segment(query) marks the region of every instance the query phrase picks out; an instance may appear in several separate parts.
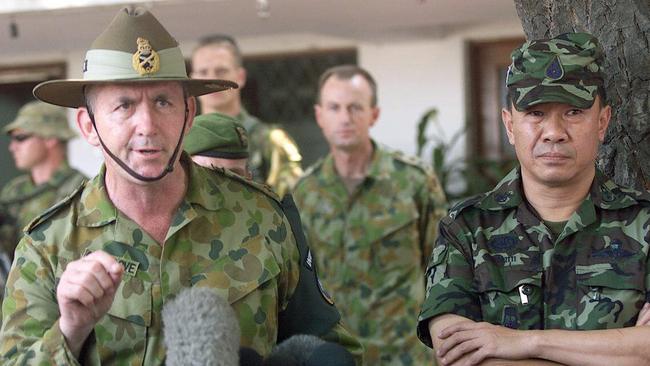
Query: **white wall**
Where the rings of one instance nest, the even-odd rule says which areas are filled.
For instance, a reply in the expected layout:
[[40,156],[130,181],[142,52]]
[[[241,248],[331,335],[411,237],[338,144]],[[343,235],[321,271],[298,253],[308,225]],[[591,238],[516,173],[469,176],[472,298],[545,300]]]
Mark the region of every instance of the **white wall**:
[[[467,75],[466,42],[472,40],[496,39],[524,35],[518,20],[514,19],[511,23],[504,23],[467,27],[434,39],[389,41],[378,40],[359,42],[349,39],[341,39],[309,34],[290,34],[281,36],[246,38],[238,40],[245,54],[253,54],[347,47],[357,47],[359,52],[359,64],[370,71],[376,79],[379,89],[380,119],[372,131],[373,137],[382,143],[410,154],[415,154],[415,134],[417,122],[425,111],[433,107],[439,109],[439,120],[448,138],[464,126],[466,117]],[[80,77],[85,49],[73,52],[48,55],[13,55],[11,59],[0,56],[0,64],[15,63],[55,61],[65,60],[68,65],[68,75],[71,79]],[[103,158],[98,150],[80,139],[72,142],[69,147],[70,163],[88,175],[96,174]],[[188,55],[194,44],[192,40],[180,43],[184,54]],[[465,152],[463,140],[454,152],[457,157]],[[70,111],[72,125],[74,112]]]

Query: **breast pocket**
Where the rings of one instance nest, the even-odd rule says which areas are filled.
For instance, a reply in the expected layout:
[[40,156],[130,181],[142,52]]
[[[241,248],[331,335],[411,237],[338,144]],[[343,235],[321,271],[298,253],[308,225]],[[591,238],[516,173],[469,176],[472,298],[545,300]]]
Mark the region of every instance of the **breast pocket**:
[[133,365],[142,365],[145,353],[147,341],[147,330],[151,323],[152,300],[151,295],[151,284],[138,278],[125,275],[117,291],[112,305],[105,316],[98,322],[94,329],[98,351],[103,362]]
[[499,324],[514,329],[540,329],[542,325],[541,318],[543,294],[541,286],[541,272],[531,270],[510,268],[504,269],[495,267],[489,276],[475,276],[474,286],[480,299],[482,316],[484,321],[494,324]]
[[620,263],[599,263],[586,266],[577,266],[576,271],[578,286],[579,309],[578,316],[578,329],[598,329],[619,328],[629,326],[634,326],[639,313],[645,301],[645,289],[643,272],[634,267],[640,266],[629,265],[625,266]]

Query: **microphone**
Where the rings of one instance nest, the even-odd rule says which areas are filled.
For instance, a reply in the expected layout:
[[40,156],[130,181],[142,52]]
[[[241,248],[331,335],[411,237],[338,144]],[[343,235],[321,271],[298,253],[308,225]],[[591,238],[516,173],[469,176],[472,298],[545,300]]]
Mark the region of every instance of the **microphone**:
[[325,341],[313,335],[294,335],[289,338],[275,347],[271,353],[265,360],[263,366],[356,366],[352,356],[346,349],[339,345],[334,343]]
[[175,298],[165,303],[162,312],[164,342],[167,349],[166,365],[171,366],[189,365],[194,366],[239,366],[239,358],[240,330],[237,316],[226,300],[222,298],[209,288],[192,287],[181,290]]

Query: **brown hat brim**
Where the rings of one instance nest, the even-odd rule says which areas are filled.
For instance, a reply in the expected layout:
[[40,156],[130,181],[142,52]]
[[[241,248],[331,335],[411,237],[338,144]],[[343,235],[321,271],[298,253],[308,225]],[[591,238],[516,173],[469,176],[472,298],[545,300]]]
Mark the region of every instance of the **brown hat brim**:
[[86,80],[80,79],[58,80],[47,81],[39,84],[33,89],[33,93],[36,98],[45,102],[65,107],[74,108],[85,106],[84,90],[85,86],[96,85],[142,83],[167,82],[179,82],[185,85],[190,96],[198,96],[226,90],[238,88],[238,84],[229,80],[211,79],[166,78],[157,77],[149,79],[145,78],[102,80]]

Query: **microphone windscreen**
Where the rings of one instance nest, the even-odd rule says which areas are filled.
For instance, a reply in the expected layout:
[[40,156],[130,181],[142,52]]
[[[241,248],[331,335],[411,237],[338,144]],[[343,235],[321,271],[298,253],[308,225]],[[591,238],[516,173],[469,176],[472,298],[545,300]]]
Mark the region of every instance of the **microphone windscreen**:
[[295,335],[290,337],[275,347],[269,356],[265,359],[264,366],[303,366],[313,352],[320,346],[324,345],[326,342],[318,337],[311,335]]
[[241,347],[239,350],[239,366],[263,366],[263,359],[261,355],[253,349],[246,347]]
[[326,343],[316,348],[304,364],[304,366],[355,366],[355,362],[352,354],[339,344],[328,342],[324,342]]
[[175,298],[166,302],[163,307],[162,313],[164,340],[167,351],[166,366],[179,366],[183,365],[198,366],[239,366],[239,354],[240,330],[237,316],[226,300],[217,295],[213,290],[206,288],[193,287],[181,290]]

